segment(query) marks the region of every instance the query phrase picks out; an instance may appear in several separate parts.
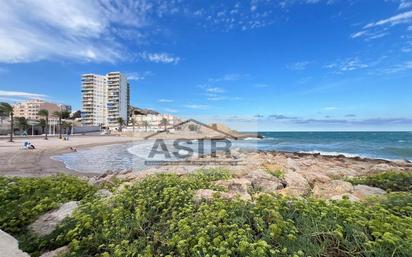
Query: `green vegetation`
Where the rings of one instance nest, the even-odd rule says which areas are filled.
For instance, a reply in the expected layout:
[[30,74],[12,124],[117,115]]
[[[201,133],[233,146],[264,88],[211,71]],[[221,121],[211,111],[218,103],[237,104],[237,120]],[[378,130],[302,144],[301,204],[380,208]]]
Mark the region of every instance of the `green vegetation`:
[[273,176],[278,177],[276,178],[283,179],[284,177],[284,173],[282,169],[282,168],[277,165],[272,164],[268,163],[264,164],[263,163],[263,167],[265,171]]
[[5,231],[12,234],[17,235],[25,231],[25,227],[35,220],[39,216],[44,213],[59,206],[61,204],[73,200],[80,200],[96,191],[97,190],[90,186],[86,182],[72,176],[59,175],[41,178],[14,178],[0,177],[0,228]]
[[404,191],[405,192],[412,192],[412,172],[401,172],[390,171],[367,176],[359,177],[352,178],[347,180],[353,184],[360,184],[378,187],[390,192]]
[[[404,204],[412,201],[409,193],[396,193],[369,204],[353,203],[346,200],[330,202],[313,199],[295,199],[263,194],[253,202],[222,199],[217,195],[215,200],[196,204],[193,199],[195,191],[199,189],[207,189],[220,190],[213,181],[231,178],[230,174],[216,169],[183,176],[167,174],[150,176],[107,199],[88,197],[95,190],[77,180],[75,194],[62,185],[64,180],[69,188],[73,188],[74,178],[60,177],[33,179],[23,179],[19,186],[11,184],[12,188],[31,187],[31,191],[14,189],[15,194],[3,189],[9,182],[3,181],[0,202],[1,211],[7,210],[16,214],[16,208],[31,208],[32,204],[26,207],[6,204],[11,201],[22,203],[53,197],[58,194],[63,194],[59,190],[67,190],[65,196],[55,197],[54,201],[83,198],[80,208],[51,235],[46,238],[26,240],[21,243],[22,248],[37,255],[43,250],[69,244],[71,251],[67,256],[248,256],[379,256],[409,256],[412,251],[412,226],[411,209],[405,209]],[[13,233],[22,229],[33,217],[9,224],[9,220],[15,216],[15,220],[22,219],[28,215],[10,215],[6,219],[2,217],[1,228]],[[46,189],[41,197],[33,197],[38,190],[45,187],[50,188],[50,193]],[[35,214],[38,215],[50,208],[45,208]],[[43,185],[43,181],[50,181],[49,185]],[[33,186],[25,185],[30,180]],[[9,228],[20,228],[13,231]]]

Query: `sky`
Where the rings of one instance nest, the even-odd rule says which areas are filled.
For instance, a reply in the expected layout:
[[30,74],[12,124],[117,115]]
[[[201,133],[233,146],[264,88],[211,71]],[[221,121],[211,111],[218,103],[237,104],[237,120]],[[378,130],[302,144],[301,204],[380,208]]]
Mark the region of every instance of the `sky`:
[[32,98],[41,98],[54,102],[71,104],[75,110],[81,108],[81,73],[103,74],[113,71],[119,71],[127,75],[131,85],[131,102],[133,106],[152,109],[186,118],[193,117],[205,122],[222,122],[236,129],[247,131],[285,131],[412,130],[412,0],[224,0],[193,1],[185,0],[59,0],[0,0],[0,101],[16,102]]

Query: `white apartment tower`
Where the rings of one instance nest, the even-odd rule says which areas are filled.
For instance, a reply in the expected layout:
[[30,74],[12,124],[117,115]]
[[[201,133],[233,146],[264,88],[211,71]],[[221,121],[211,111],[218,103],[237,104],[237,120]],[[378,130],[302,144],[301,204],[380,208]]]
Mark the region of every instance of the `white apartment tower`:
[[129,84],[126,77],[119,72],[111,72],[105,75],[87,74],[82,74],[82,126],[93,126],[118,127],[118,118],[121,117],[126,123],[128,118],[128,111],[130,103],[129,90]]

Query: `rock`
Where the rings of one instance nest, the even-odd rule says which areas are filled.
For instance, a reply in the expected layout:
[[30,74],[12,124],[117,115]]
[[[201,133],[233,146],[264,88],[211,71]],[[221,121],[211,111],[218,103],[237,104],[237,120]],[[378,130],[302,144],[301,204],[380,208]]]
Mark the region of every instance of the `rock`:
[[301,175],[307,180],[310,185],[314,185],[316,183],[327,183],[331,181],[331,178],[327,176],[322,174],[319,172],[306,172]]
[[210,201],[218,191],[207,189],[200,189],[196,191],[194,197],[194,201],[195,203],[199,203],[203,201]]
[[52,251],[49,251],[44,253],[39,257],[56,257],[68,252],[69,250],[68,246],[65,246],[61,247]]
[[246,174],[246,178],[250,181],[252,186],[254,189],[262,191],[262,192],[271,193],[284,188],[284,182],[280,179],[264,171],[258,170]]
[[26,253],[19,249],[18,245],[18,241],[12,236],[5,232],[1,230],[0,231],[0,257],[31,257]]
[[380,188],[368,186],[366,185],[355,185],[353,188],[353,195],[361,199],[364,199],[371,196],[376,196],[381,195],[386,193],[386,191]]
[[293,160],[295,159],[287,158],[287,160],[286,167],[291,170],[294,171],[299,171],[300,169],[298,164],[297,161]]
[[247,179],[243,178],[234,178],[236,179],[222,180],[216,181],[215,184],[220,186],[224,187],[230,191],[237,191],[242,192],[247,191],[249,186],[251,186],[251,181]]
[[33,223],[29,227],[34,233],[40,236],[44,236],[49,234],[55,230],[57,226],[61,224],[64,219],[71,216],[73,212],[78,206],[78,202],[72,201],[64,204],[60,206],[60,208],[51,211],[42,215]]
[[308,182],[301,174],[294,172],[287,172],[289,173],[285,173],[284,178],[286,182],[286,188],[280,190],[280,193],[284,195],[297,197],[302,196],[309,194],[311,188]]
[[333,197],[337,197],[344,194],[351,194],[353,191],[353,187],[351,183],[345,181],[339,180],[333,180],[328,183],[316,183],[312,191],[314,196],[319,198],[326,199],[332,199]]
[[234,178],[236,179],[225,180],[221,180],[214,183],[217,185],[222,186],[226,188],[230,192],[225,192],[221,195],[226,198],[234,198],[237,194],[241,199],[246,200],[250,200],[251,196],[249,195],[248,190],[251,185],[251,181],[247,179],[243,178]]
[[347,194],[347,193],[345,194],[341,194],[332,196],[330,199],[331,200],[340,200],[347,199],[351,202],[355,202],[360,200],[359,198],[352,194]]
[[371,171],[387,171],[392,169],[393,167],[391,165],[384,163],[380,163],[382,164],[377,164],[371,167]]
[[113,193],[106,189],[101,189],[99,190],[94,194],[98,197],[103,198],[110,198],[113,194]]

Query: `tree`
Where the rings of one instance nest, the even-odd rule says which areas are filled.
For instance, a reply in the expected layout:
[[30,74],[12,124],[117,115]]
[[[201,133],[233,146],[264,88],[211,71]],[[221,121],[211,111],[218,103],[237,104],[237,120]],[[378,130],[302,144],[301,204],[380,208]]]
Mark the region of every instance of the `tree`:
[[144,120],[143,122],[142,120],[142,126],[146,127],[145,128],[145,132],[149,131],[148,130],[149,125],[150,125],[148,121]]
[[119,131],[121,132],[122,131],[122,127],[124,124],[124,119],[122,117],[118,117],[120,118],[117,118],[117,121],[119,125]]
[[23,131],[27,130],[28,126],[28,123],[25,117],[17,117],[16,119],[17,123],[16,125],[19,129],[20,130],[20,134],[22,134],[22,130]]
[[70,114],[70,112],[66,111],[55,111],[54,113],[53,111],[53,116],[58,117],[59,119],[59,139],[62,139],[62,119],[66,119],[69,118]]
[[42,129],[42,133],[40,134],[44,134],[45,132],[46,123],[45,119],[40,119],[39,121],[39,125]]
[[135,132],[135,124],[136,122],[134,118],[131,118],[130,121],[132,123],[133,133]]
[[167,127],[168,124],[169,126],[169,122],[167,118],[162,118],[160,122],[160,125],[163,126],[164,126],[164,130],[166,131]]
[[3,120],[5,116],[6,117],[7,116],[1,108],[0,110],[0,124],[3,124]]
[[68,133],[67,132],[67,128],[70,128],[71,127],[71,123],[64,121],[62,123],[62,127],[64,130],[64,134]]
[[48,140],[48,129],[49,115],[49,111],[45,109],[41,109],[38,113],[39,116],[41,116],[45,117],[45,129],[46,127],[45,134],[45,138],[43,139]]
[[9,104],[5,102],[1,102],[0,105],[0,112],[5,116],[9,116],[10,118],[10,137],[9,142],[13,142],[14,128],[14,112],[13,107]]
[[79,110],[75,112],[74,112],[72,116],[70,118],[72,119],[81,118],[81,111]]

